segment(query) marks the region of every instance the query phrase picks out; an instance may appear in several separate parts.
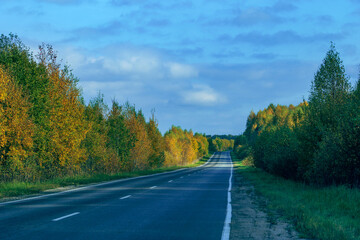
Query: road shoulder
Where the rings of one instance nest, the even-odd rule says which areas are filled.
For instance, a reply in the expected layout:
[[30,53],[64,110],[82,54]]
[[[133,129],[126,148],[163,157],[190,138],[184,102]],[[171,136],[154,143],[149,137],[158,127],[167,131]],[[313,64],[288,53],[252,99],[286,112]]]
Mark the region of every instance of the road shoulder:
[[300,240],[299,234],[294,229],[292,225],[281,218],[279,214],[272,212],[271,214],[267,209],[265,212],[267,201],[266,199],[256,194],[253,186],[240,173],[235,170],[234,173],[234,185],[232,191],[232,217],[230,239],[257,239],[261,240],[266,239],[295,239]]

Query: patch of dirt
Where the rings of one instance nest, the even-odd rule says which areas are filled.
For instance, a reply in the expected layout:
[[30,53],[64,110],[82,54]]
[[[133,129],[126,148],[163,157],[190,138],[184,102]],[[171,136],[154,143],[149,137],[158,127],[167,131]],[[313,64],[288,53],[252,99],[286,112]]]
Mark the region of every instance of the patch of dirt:
[[230,239],[238,239],[279,240],[300,240],[299,234],[296,232],[291,224],[286,222],[274,213],[267,214],[263,209],[266,207],[266,200],[255,194],[254,187],[239,174],[235,174],[234,185],[231,192],[232,206],[232,213],[231,226]]

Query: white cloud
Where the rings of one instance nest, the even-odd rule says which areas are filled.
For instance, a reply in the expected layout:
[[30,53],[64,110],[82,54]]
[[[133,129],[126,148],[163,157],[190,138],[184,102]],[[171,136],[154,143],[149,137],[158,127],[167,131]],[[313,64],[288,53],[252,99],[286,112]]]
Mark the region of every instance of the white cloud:
[[198,76],[198,70],[193,66],[186,64],[169,60],[161,54],[151,49],[146,49],[139,47],[124,47],[113,47],[111,54],[107,53],[103,61],[103,67],[109,71],[116,74],[127,74],[131,78],[138,77],[136,78],[149,79],[174,78],[179,79],[190,78]]
[[154,74],[160,70],[161,70],[161,63],[160,59],[156,56],[145,52],[137,51],[126,51],[118,53],[114,56],[108,56],[104,58],[103,64],[104,68],[109,70],[114,73],[123,74],[123,73],[132,74],[141,74],[139,75],[148,74]]
[[[95,57],[88,54],[84,49],[76,48],[69,46],[65,46],[59,49],[58,53],[61,60],[62,59],[63,63],[70,65],[71,69],[77,70],[81,68],[85,68],[87,72],[88,70],[89,72],[89,65],[98,63],[99,62],[103,60],[103,58],[101,57]],[[93,73],[97,71],[99,71],[102,69],[96,69],[90,68]]]
[[145,81],[152,80],[187,79],[198,77],[198,71],[196,67],[183,63],[171,60],[162,54],[152,49],[130,46],[111,46],[96,52],[99,52],[98,56],[91,55],[91,52],[87,52],[83,49],[79,49],[67,46],[61,49],[61,58],[74,69],[89,75],[109,73],[120,76],[118,78],[129,80]]
[[220,103],[226,102],[226,98],[207,85],[194,85],[192,90],[185,91],[182,93],[183,101],[188,104],[203,105],[214,105]]
[[198,75],[198,70],[193,67],[189,65],[182,64],[174,62],[170,62],[165,65],[167,66],[172,77],[177,78],[184,78],[197,77]]

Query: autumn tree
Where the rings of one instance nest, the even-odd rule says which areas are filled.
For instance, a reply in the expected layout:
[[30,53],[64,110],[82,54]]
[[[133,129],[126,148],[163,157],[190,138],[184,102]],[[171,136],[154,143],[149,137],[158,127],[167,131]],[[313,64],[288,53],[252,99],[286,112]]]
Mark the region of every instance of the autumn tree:
[[55,174],[70,174],[78,172],[82,163],[86,160],[85,149],[81,148],[81,144],[87,134],[88,125],[84,117],[84,107],[80,100],[80,93],[76,85],[78,80],[72,74],[70,70],[66,67],[61,70],[61,65],[57,63],[57,56],[50,45],[43,45],[40,48],[38,58],[40,62],[39,64],[44,66],[49,80],[48,87],[49,106],[48,119],[47,118],[49,128],[44,137],[48,140],[46,148],[41,153],[41,157],[39,164],[44,170],[45,174],[49,176],[55,176]]
[[[49,96],[49,78],[46,72],[46,68],[43,64],[38,64],[36,60],[30,51],[15,34],[9,34],[9,36],[1,35],[0,40],[0,63],[9,75],[22,90],[22,94],[28,101],[30,103],[28,113],[34,124],[33,128],[34,132],[33,140],[34,146],[34,159],[37,161],[43,158],[39,152],[45,152],[48,140],[45,136],[50,129],[49,122],[50,101]],[[40,167],[39,162],[35,162],[36,170],[33,167],[32,171],[38,171]],[[34,177],[40,177],[40,175],[34,173]]]
[[49,45],[42,44],[39,48],[39,52],[35,57],[16,35],[11,34],[7,36],[1,35],[0,41],[0,171],[2,180],[24,179],[29,180],[39,180],[84,173],[90,174],[99,173],[113,174],[122,171],[140,170],[158,167],[185,164],[193,161],[207,153],[207,143],[204,136],[194,134],[190,131],[174,128],[172,132],[163,137],[160,132],[154,113],[147,123],[141,110],[137,111],[134,106],[127,103],[122,106],[114,100],[110,111],[105,103],[104,97],[100,94],[85,105],[77,85],[78,80],[73,74],[69,67],[61,65],[53,48]]
[[182,153],[181,155],[182,149],[180,143],[177,138],[176,133],[174,130],[174,125],[169,131],[165,133],[164,137],[165,145],[165,150],[164,154],[165,158],[164,165],[167,166],[173,166],[181,163],[181,161]]
[[209,144],[205,135],[203,134],[195,133],[194,137],[196,140],[198,144],[197,157],[199,158],[208,154],[209,150]]
[[192,163],[197,157],[198,145],[195,139],[194,140],[194,135],[192,131],[191,130],[189,131],[185,130],[181,139],[180,139],[182,142],[182,165]]
[[20,40],[17,35],[9,34],[9,36],[1,35],[0,40],[0,63],[3,67],[13,79],[22,89],[22,93],[28,100],[31,104],[30,105],[29,113],[37,127],[37,131],[42,131],[42,128],[46,128],[49,108],[49,79],[47,74],[45,65],[41,64],[38,64],[32,53],[30,51]]
[[336,184],[347,184],[351,186],[359,186],[360,182],[359,127],[360,104],[359,97],[359,85],[353,90],[348,78],[345,73],[345,68],[333,43],[314,77],[308,102],[305,101],[297,106],[290,105],[289,107],[270,104],[268,108],[255,114],[251,112],[248,119],[246,129],[244,133],[250,146],[254,159],[255,166],[260,167],[271,173],[313,184],[325,185]]
[[173,126],[170,130],[166,132],[164,136],[165,142],[165,166],[178,165],[183,165],[191,163],[207,154],[208,154],[208,143],[207,138],[203,135],[199,134],[195,134],[191,131],[183,130],[179,127]]
[[286,106],[270,104],[267,108],[261,110],[256,114],[253,112],[250,113],[247,124],[247,128],[243,136],[241,136],[235,140],[235,152],[241,159],[247,155],[252,154],[255,166],[263,169],[271,173],[279,175],[288,178],[297,179],[298,163],[298,139],[295,131],[295,127],[300,125],[304,118],[304,109],[306,106],[306,102],[295,106],[292,105]]
[[27,100],[23,95],[21,88],[10,77],[0,65],[0,146],[0,172],[1,180],[6,180],[21,179],[30,180],[36,170],[32,158],[30,158],[33,154],[33,145],[34,125],[29,116],[30,105]]
[[125,124],[130,133],[134,138],[134,146],[130,150],[130,154],[129,156],[131,163],[129,163],[129,170],[133,170],[138,169],[140,170],[147,169],[150,167],[148,160],[150,156],[151,152],[151,141],[148,136],[147,130],[146,123],[143,113],[140,111],[136,111],[135,107],[127,103],[123,106],[124,108],[124,112]]

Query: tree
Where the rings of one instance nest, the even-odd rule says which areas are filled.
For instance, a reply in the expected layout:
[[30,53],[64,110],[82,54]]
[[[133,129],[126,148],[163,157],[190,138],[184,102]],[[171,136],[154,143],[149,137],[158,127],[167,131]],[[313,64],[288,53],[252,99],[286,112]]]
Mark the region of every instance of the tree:
[[80,93],[76,85],[78,80],[72,74],[70,70],[66,67],[61,70],[61,65],[57,63],[57,55],[53,50],[52,46],[43,44],[39,47],[40,51],[38,57],[40,64],[44,66],[49,80],[48,89],[49,104],[48,121],[48,128],[44,136],[47,140],[46,148],[40,153],[42,157],[39,161],[39,163],[47,177],[53,177],[59,174],[72,174],[80,171],[80,166],[86,159],[85,150],[80,145],[85,138],[88,130],[88,125],[84,117],[84,107],[80,100]]
[[256,116],[253,110],[252,109],[247,119],[246,125],[246,129],[244,133],[244,134],[247,138],[249,143],[252,144],[254,142],[254,138],[256,137],[254,133],[254,128],[256,128],[256,126],[254,125],[256,118]]
[[[47,120],[49,108],[49,80],[46,71],[46,67],[42,64],[38,64],[30,51],[20,40],[17,35],[9,34],[9,36],[1,35],[0,40],[0,63],[3,67],[18,85],[22,87],[22,94],[27,98],[30,103],[29,115],[33,118],[34,123],[41,128],[47,128]],[[43,129],[37,129],[37,131],[41,131]]]
[[179,127],[172,126],[170,130],[166,132],[164,136],[165,144],[165,166],[178,165],[182,165],[191,163],[198,158],[203,156],[208,153],[208,139],[203,135],[197,133],[194,135],[192,131],[183,130]]
[[173,125],[172,129],[167,132],[164,137],[165,145],[165,151],[164,153],[165,157],[164,166],[172,166],[180,164],[182,155],[181,154],[182,149],[179,145],[179,143],[175,131],[173,131],[174,127]]
[[135,139],[133,147],[131,148],[129,157],[132,162],[129,166],[129,170],[133,170],[137,169],[142,170],[149,168],[149,162],[148,162],[151,152],[151,142],[148,136],[146,126],[146,122],[144,116],[141,111],[136,111],[135,107],[127,103],[124,106],[124,112],[125,122],[126,126],[130,132],[130,133]]
[[[147,123],[141,110],[137,111],[134,106],[127,103],[121,106],[114,100],[110,112],[104,101],[104,97],[100,94],[86,105],[77,86],[78,81],[68,66],[64,66],[58,61],[57,56],[51,45],[42,44],[39,48],[39,52],[35,57],[16,35],[11,34],[8,36],[0,35],[0,180],[40,180],[85,173],[107,173],[111,174],[123,171],[141,170],[151,168],[174,165],[186,164],[208,153],[208,144],[205,136],[196,134],[191,131],[183,130],[179,127],[174,127],[163,137],[158,128],[154,113]],[[229,134],[227,138],[232,139]]]
[[108,142],[107,147],[114,149],[117,155],[120,160],[124,169],[129,163],[130,149],[134,147],[134,137],[126,126],[122,108],[117,101],[113,100],[112,102],[112,106],[111,110],[107,119],[107,126],[108,130],[107,134],[108,138]]
[[33,145],[34,125],[29,116],[30,105],[27,100],[23,95],[21,88],[12,80],[0,65],[0,149],[0,172],[1,180],[7,180],[22,179],[30,180],[36,170],[31,157],[33,153]]
[[86,162],[83,163],[83,167],[86,172],[106,172],[105,166],[105,162],[108,160],[109,154],[107,147],[108,140],[107,135],[108,129],[106,123],[106,116],[108,107],[104,102],[103,95],[99,93],[97,97],[93,98],[86,107],[84,112],[85,118],[89,125],[89,130],[87,133],[85,138],[82,143],[83,148],[86,149],[86,155],[87,157]]
[[154,112],[152,112],[152,115],[147,124],[147,133],[149,138],[151,142],[151,153],[149,159],[149,163],[151,168],[156,168],[162,166],[165,160],[165,156],[164,154],[165,148],[165,144],[164,139],[161,134],[158,128],[158,124],[156,119],[155,118]]
[[205,135],[197,133],[196,132],[194,136],[198,144],[198,155],[197,157],[199,158],[208,154],[209,150],[209,144]]
[[14,81],[22,90],[22,96],[28,100],[29,106],[28,114],[34,124],[34,135],[33,139],[34,147],[34,158],[37,162],[35,163],[37,167],[41,168],[39,161],[44,157],[42,153],[46,153],[49,139],[46,135],[50,128],[49,115],[50,110],[49,87],[49,78],[46,71],[46,67],[42,64],[38,64],[30,51],[15,34],[9,34],[9,36],[1,35],[0,40],[0,65],[2,65],[4,70],[11,76]]
[[[300,161],[299,166],[300,174],[309,181],[315,179],[319,179],[316,175],[324,176],[327,173],[321,173],[321,171],[326,171],[328,164],[335,166],[332,162],[337,161],[342,161],[339,159],[335,159],[335,152],[332,159],[320,157],[319,152],[325,151],[326,148],[336,149],[336,147],[329,147],[331,136],[340,131],[340,127],[346,117],[345,109],[347,109],[346,105],[350,96],[350,92],[351,86],[348,78],[345,73],[345,69],[337,51],[333,43],[331,43],[330,49],[327,53],[319,69],[315,75],[311,88],[309,99],[309,105],[305,112],[306,116],[298,135],[300,142]],[[324,140],[328,142],[327,147],[321,146],[325,143],[320,143]],[[318,161],[327,161],[321,163]]]
[[330,49],[327,53],[319,69],[316,74],[312,83],[309,100],[309,103],[317,103],[321,106],[317,106],[318,108],[327,103],[335,104],[341,102],[345,96],[349,93],[350,87],[349,78],[345,74],[345,69],[341,59],[340,60],[339,54],[335,48],[335,44],[331,43]]

